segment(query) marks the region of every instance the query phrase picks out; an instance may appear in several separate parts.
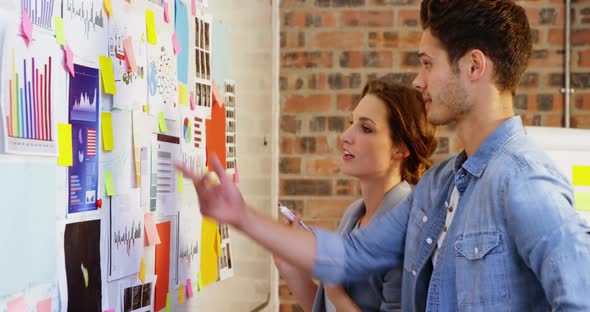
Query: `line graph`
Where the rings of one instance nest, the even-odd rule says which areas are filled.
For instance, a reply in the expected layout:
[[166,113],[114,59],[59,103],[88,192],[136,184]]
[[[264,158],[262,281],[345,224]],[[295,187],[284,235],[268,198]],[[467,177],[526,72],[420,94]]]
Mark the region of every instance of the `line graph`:
[[113,231],[113,241],[117,249],[121,245],[125,245],[126,249],[127,255],[130,255],[131,248],[136,244],[135,240],[142,238],[142,222],[138,222],[136,227],[135,222],[134,220],[130,227],[126,225],[122,231]]
[[73,0],[67,0],[64,4],[64,8],[70,19],[79,21],[84,24],[84,30],[86,39],[90,39],[91,32],[93,33],[97,32],[97,28],[104,29],[104,19],[102,7],[99,1],[96,7],[95,6],[96,1],[91,2],[89,5],[87,1]]

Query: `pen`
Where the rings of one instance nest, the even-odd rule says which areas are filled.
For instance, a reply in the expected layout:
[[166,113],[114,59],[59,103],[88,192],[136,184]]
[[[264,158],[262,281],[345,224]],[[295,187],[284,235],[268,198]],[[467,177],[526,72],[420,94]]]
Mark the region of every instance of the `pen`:
[[[293,222],[296,218],[296,216],[290,209],[283,205],[279,203],[277,205],[280,211],[289,221]],[[302,229],[306,230],[310,230],[300,219],[299,221],[299,225]]]

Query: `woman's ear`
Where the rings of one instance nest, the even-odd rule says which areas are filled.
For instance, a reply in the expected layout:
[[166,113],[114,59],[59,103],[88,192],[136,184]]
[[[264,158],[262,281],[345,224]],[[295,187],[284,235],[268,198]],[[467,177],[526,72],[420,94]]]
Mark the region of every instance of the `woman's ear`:
[[408,157],[409,155],[410,154],[408,149],[405,144],[403,144],[399,146],[394,146],[392,153],[393,160],[394,159],[403,159]]

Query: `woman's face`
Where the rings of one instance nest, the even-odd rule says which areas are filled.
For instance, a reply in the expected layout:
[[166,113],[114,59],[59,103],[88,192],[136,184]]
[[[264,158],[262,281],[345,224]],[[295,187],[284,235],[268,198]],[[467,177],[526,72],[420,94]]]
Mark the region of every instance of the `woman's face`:
[[388,112],[385,103],[379,98],[370,94],[366,94],[360,101],[358,105],[352,113],[352,121],[350,121],[350,125],[341,136],[341,142],[343,150],[342,161],[343,159],[342,173],[359,178],[371,178],[382,177],[390,174],[394,164],[401,161],[393,157],[394,146],[391,137],[390,128],[388,122]]

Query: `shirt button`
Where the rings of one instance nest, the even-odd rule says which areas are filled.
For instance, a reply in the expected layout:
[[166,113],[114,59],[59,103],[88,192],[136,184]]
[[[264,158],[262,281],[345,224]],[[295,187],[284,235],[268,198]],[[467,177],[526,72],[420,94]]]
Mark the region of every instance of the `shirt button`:
[[427,238],[426,241],[429,245],[432,244],[432,239],[431,238]]
[[446,233],[448,229],[447,226],[444,226],[443,228],[443,232],[445,232]]
[[416,276],[416,271],[414,270],[412,270],[412,275],[415,276]]
[[451,213],[453,212],[453,208],[451,205],[448,209],[448,212]]
[[474,250],[474,253],[477,254],[479,250],[478,250],[477,246]]
[[422,219],[423,223],[426,223],[428,219],[427,216],[424,216]]

